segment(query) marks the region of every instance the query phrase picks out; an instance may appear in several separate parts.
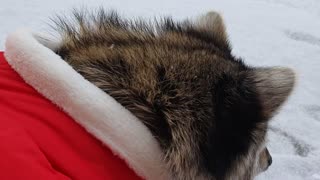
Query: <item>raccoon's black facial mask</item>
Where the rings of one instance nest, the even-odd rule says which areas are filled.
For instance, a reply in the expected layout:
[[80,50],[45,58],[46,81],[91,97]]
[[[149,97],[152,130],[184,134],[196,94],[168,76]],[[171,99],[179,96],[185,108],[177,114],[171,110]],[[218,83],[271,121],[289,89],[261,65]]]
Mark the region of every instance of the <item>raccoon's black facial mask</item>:
[[[246,73],[242,73],[235,75],[223,75],[214,86],[215,87],[212,91],[212,99],[214,106],[214,125],[211,129],[211,133],[208,137],[207,146],[207,157],[202,158],[208,163],[209,171],[213,173],[218,179],[223,179],[232,166],[235,161],[242,156],[248,156],[249,150],[253,144],[260,143],[264,139],[255,139],[251,134],[255,131],[258,124],[265,124],[264,120],[262,116],[262,108],[254,84],[250,79]],[[265,129],[261,129],[261,132],[256,132],[261,136],[265,135]],[[260,147],[260,144],[255,145]]]
[[289,95],[294,85],[294,72],[287,68],[254,68],[246,66],[243,61],[233,56],[228,42],[224,24],[218,13],[211,12],[193,22],[174,23],[169,17],[152,25],[141,21],[137,22],[121,19],[115,12],[107,13],[102,10],[97,13],[89,14],[76,12],[73,23],[66,22],[65,18],[60,18],[57,22],[62,39],[61,45],[56,51],[63,59],[88,80],[114,98],[143,122],[157,139],[164,153],[164,160],[174,179],[188,180],[201,179],[214,179],[218,180],[231,179],[251,180],[258,173],[266,169],[271,161],[270,155],[266,149],[264,143],[269,120]]
[[214,124],[208,136],[207,143],[203,148],[203,158],[207,168],[218,179],[228,179],[232,171],[235,176],[239,176],[245,179],[251,179],[254,175],[267,169],[272,164],[272,159],[267,148],[264,147],[265,136],[268,128],[268,122],[275,112],[288,96],[292,89],[294,81],[294,74],[290,69],[282,68],[275,68],[253,69],[248,68],[236,74],[227,75],[223,74],[214,86],[212,99],[214,106]]

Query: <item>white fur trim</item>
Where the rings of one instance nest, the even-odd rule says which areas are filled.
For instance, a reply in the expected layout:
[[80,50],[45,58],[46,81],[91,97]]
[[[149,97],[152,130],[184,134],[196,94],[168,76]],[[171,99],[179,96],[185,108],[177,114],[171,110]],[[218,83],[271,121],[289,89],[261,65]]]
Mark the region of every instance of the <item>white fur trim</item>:
[[51,50],[57,47],[60,41],[52,42],[45,38],[41,40],[27,30],[20,30],[8,36],[5,46],[5,56],[10,65],[16,70],[25,81],[36,89],[40,93],[64,110],[68,114],[78,123],[83,126],[86,130],[104,143],[116,154],[123,158],[126,162],[137,174],[146,179],[155,180],[169,179],[168,174],[162,161],[163,155],[158,143],[149,130],[131,113],[117,102],[110,96],[86,80],[69,65]]

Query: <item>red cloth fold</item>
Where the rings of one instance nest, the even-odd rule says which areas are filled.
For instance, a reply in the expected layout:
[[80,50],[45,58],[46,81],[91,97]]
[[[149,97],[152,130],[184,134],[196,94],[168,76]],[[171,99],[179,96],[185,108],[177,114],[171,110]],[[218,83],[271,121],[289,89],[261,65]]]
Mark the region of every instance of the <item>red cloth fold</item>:
[[42,179],[49,180],[58,179],[65,180],[69,179],[84,180],[114,180],[136,180],[141,179],[126,165],[124,161],[115,156],[110,150],[88,133],[61,110],[23,81],[19,75],[11,68],[5,60],[2,52],[0,52],[0,160],[0,180],[15,180],[19,179],[28,180],[33,180]]

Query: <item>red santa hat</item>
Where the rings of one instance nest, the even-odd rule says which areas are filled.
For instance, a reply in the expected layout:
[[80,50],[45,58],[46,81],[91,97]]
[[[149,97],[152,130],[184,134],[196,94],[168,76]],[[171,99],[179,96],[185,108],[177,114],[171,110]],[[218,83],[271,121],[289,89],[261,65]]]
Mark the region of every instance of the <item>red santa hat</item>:
[[[24,81],[30,85],[41,94],[59,107],[93,136],[102,142],[127,163],[128,166],[133,169],[135,173],[144,178],[154,180],[170,179],[164,165],[163,158],[163,154],[158,143],[144,124],[131,113],[110,96],[86,80],[59,56],[52,51],[59,46],[59,40],[55,40],[34,34],[27,30],[20,30],[11,34],[7,39],[5,46],[5,55],[6,59],[13,69],[22,77]],[[81,139],[74,139],[74,141],[81,141]]]

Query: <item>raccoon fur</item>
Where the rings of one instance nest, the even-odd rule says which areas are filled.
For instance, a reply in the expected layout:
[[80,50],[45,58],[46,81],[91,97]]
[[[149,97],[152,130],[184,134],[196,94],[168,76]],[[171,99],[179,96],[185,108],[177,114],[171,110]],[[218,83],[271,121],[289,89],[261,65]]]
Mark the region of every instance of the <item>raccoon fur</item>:
[[159,143],[164,153],[164,160],[174,179],[183,180],[205,179],[220,180],[228,179],[233,180],[251,180],[260,172],[264,171],[271,163],[271,157],[265,146],[265,139],[268,128],[268,122],[288,97],[294,86],[294,73],[290,68],[274,67],[251,67],[245,64],[242,59],[234,56],[228,41],[224,23],[220,15],[215,12],[210,12],[196,20],[188,20],[180,22],[175,22],[170,18],[165,18],[151,22],[140,20],[129,20],[121,18],[116,12],[101,10],[95,12],[75,11],[71,21],[63,17],[56,19],[57,28],[63,40],[56,52],[77,71],[88,80],[110,95],[142,121],[152,133]]

